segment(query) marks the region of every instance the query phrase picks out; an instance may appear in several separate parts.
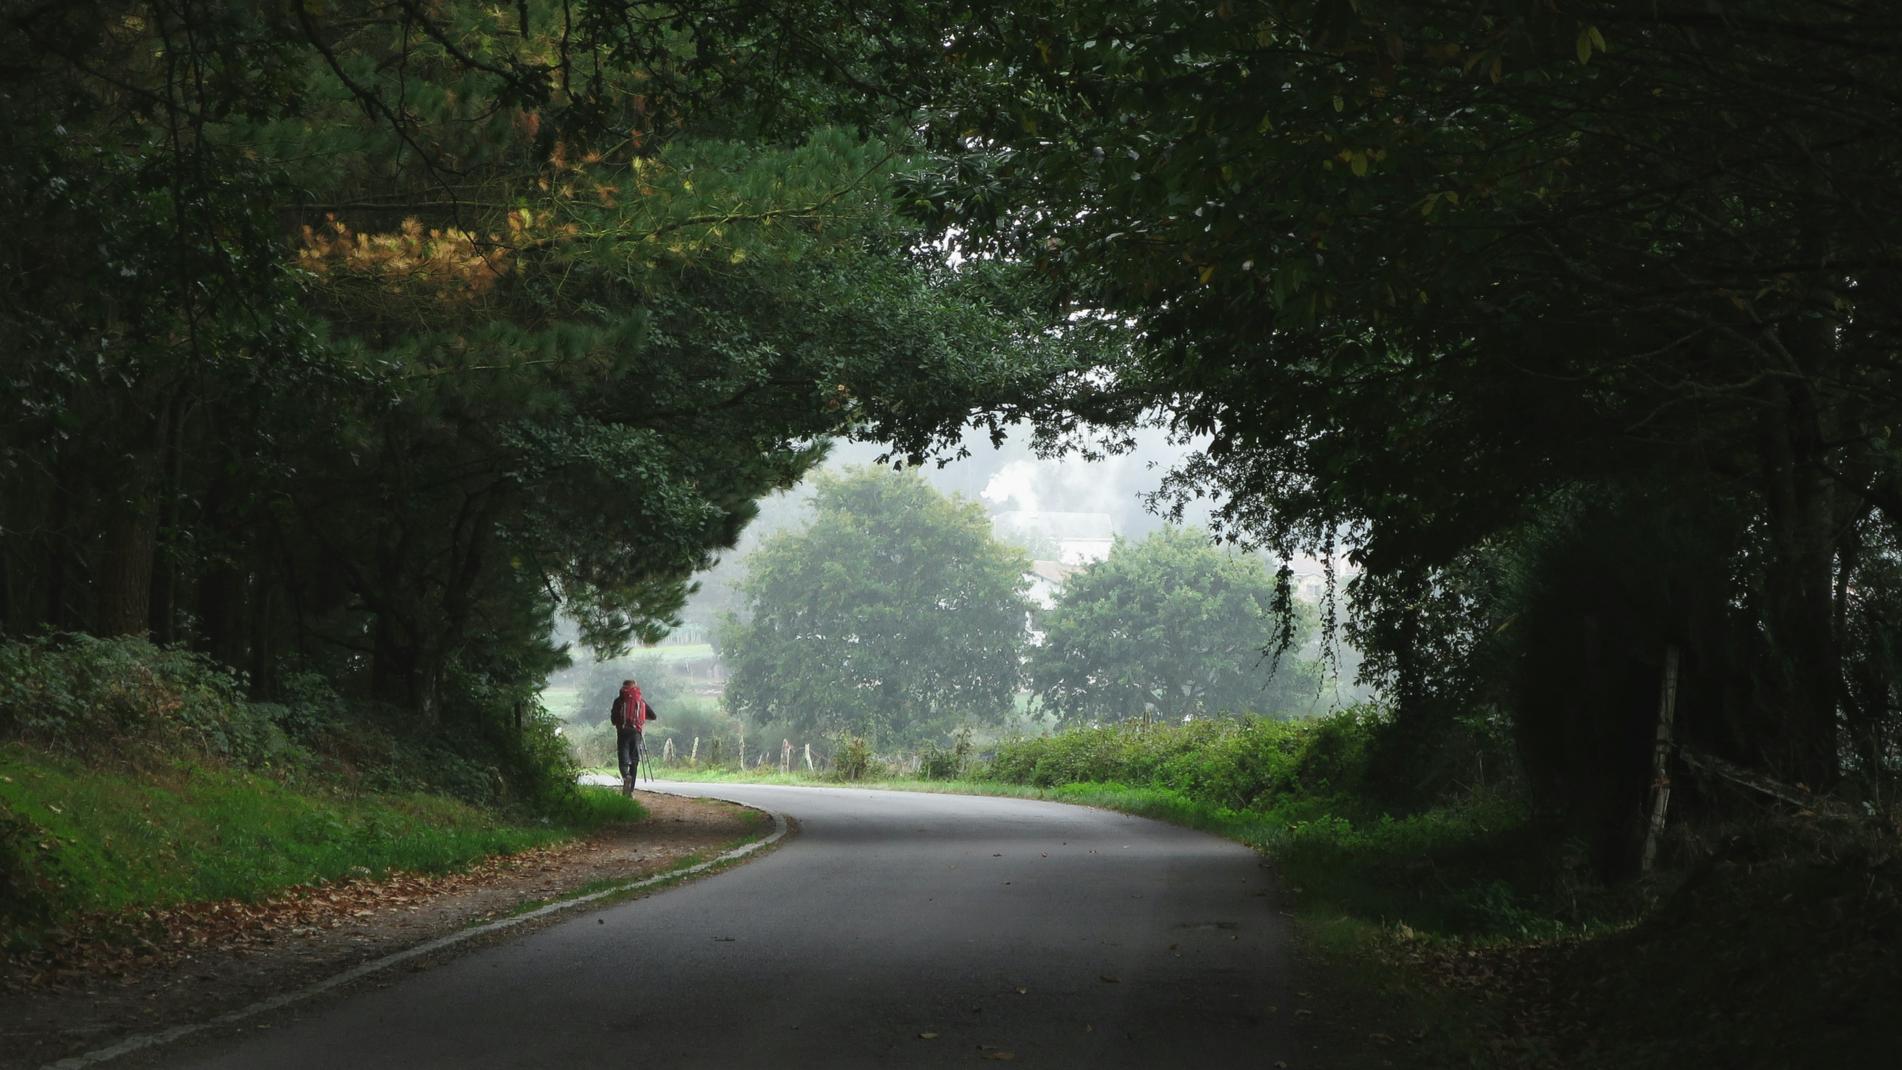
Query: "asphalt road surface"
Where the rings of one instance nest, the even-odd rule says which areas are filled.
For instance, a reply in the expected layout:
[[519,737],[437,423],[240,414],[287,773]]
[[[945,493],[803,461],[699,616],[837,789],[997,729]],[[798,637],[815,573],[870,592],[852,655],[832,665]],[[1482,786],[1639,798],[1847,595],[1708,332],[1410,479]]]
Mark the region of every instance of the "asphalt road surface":
[[171,1049],[156,1061],[166,1065],[232,1068],[476,1067],[805,1067],[968,1066],[992,1061],[1046,1067],[1272,1067],[1291,1056],[1288,932],[1269,875],[1251,851],[1215,837],[1104,811],[1034,801],[841,789],[662,784],[662,789],[731,799],[793,815],[802,830],[761,860],[645,898],[581,912],[556,925],[345,996],[279,1012],[268,1030]]

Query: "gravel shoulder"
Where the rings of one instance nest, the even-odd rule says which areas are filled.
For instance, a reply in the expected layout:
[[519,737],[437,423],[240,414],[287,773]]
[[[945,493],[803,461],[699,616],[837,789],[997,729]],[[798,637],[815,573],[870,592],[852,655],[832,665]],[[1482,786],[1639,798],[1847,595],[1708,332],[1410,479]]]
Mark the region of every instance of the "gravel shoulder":
[[329,977],[362,963],[545,902],[678,869],[772,830],[761,812],[718,800],[645,792],[638,796],[650,815],[641,822],[602,830],[587,838],[486,861],[470,870],[444,875],[398,874],[300,889],[255,904],[227,901],[139,913],[77,932],[50,954],[0,959],[0,1070],[33,1067],[105,1045],[122,1036],[196,1022]]

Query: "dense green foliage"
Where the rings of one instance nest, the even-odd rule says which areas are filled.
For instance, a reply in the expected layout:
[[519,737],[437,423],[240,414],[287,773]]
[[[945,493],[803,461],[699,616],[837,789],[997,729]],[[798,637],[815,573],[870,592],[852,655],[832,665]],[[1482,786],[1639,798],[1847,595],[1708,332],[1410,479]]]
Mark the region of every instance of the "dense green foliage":
[[1235,810],[1269,810],[1298,799],[1348,798],[1364,793],[1367,752],[1380,715],[1365,707],[1310,721],[1292,722],[1260,717],[1195,722],[1187,725],[1118,726],[1072,729],[1048,736],[1000,742],[988,767],[988,776],[1007,782],[1049,787],[1078,782],[1111,782],[1176,791],[1204,803]]
[[[950,74],[928,100],[929,135],[943,159],[912,182],[918,208],[968,248],[1037,263],[1064,293],[1071,314],[1133,325],[1142,348],[1092,378],[1021,399],[1050,428],[1074,427],[1079,414],[1118,428],[1159,409],[1176,428],[1211,436],[1206,453],[1172,475],[1164,497],[1220,496],[1222,527],[1282,551],[1355,561],[1350,632],[1421,736],[1476,701],[1513,711],[1547,797],[1600,829],[1608,868],[1630,863],[1668,649],[1682,655],[1682,743],[1785,780],[1872,796],[1893,784],[1902,711],[1892,588],[1902,527],[1902,462],[1893,421],[1902,356],[1897,168],[1902,158],[1898,25],[1877,7],[1804,0],[1622,2],[1258,0],[1238,3],[969,4],[943,18]],[[1571,685],[1530,665],[1600,682],[1564,704],[1548,700]]]
[[1171,527],[1137,542],[1117,541],[1106,560],[1092,564],[1067,579],[1052,608],[1034,615],[1043,639],[1028,654],[1028,685],[1045,707],[1070,723],[1263,712],[1285,716],[1312,707],[1320,687],[1314,667],[1298,657],[1313,624],[1307,612],[1276,614],[1277,586],[1260,558],[1214,547],[1200,530]]
[[1027,557],[994,539],[987,519],[977,504],[940,495],[915,473],[868,468],[818,480],[811,525],[772,537],[751,556],[742,586],[747,616],[732,619],[720,638],[722,654],[731,668],[725,699],[734,712],[772,731],[862,736],[881,742],[911,743],[944,736],[962,724],[995,722],[1013,708],[1029,604],[1025,597]]
[[573,803],[572,764],[555,730],[558,722],[538,707],[517,707],[511,695],[485,686],[484,678],[458,674],[449,682],[457,702],[475,713],[459,733],[439,734],[392,710],[343,700],[320,676],[304,673],[284,680],[281,702],[258,702],[245,697],[241,681],[203,656],[130,638],[75,638],[0,644],[0,741],[20,741],[40,752],[86,760],[96,766],[127,772],[186,759],[266,772],[292,783],[343,784],[355,790],[440,793],[472,803],[554,812]]
[[851,100],[810,77],[811,63],[759,32],[761,12],[648,17],[618,4],[235,5],[197,0],[104,0],[8,9],[0,185],[20,224],[0,255],[0,325],[7,337],[0,439],[0,630],[22,636],[42,627],[183,641],[248,674],[253,694],[277,698],[296,669],[459,731],[489,728],[454,689],[459,676],[525,701],[562,656],[547,638],[557,604],[580,621],[582,641],[607,650],[666,629],[683,602],[688,575],[735,539],[761,495],[794,482],[818,457],[821,436],[846,431],[923,444],[961,399],[992,384],[1061,372],[1068,344],[1021,313],[1027,285],[1009,263],[949,265],[911,252],[923,232],[894,213],[890,177],[903,160]]

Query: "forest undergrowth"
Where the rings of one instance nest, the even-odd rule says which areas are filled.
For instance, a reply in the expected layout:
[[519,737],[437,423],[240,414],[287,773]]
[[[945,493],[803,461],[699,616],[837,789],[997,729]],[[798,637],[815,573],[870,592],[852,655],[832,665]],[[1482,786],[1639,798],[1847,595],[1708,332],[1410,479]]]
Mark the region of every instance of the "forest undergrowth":
[[571,763],[548,718],[534,711],[516,729],[514,708],[470,686],[445,705],[450,723],[426,730],[409,719],[341,698],[314,677],[293,682],[286,703],[247,701],[241,680],[193,654],[136,640],[65,636],[0,645],[0,949],[23,950],[128,928],[125,919],[154,908],[224,899],[254,901],[285,889],[401,871],[440,873],[575,836],[610,822],[639,819],[640,805],[610,793],[576,791]]

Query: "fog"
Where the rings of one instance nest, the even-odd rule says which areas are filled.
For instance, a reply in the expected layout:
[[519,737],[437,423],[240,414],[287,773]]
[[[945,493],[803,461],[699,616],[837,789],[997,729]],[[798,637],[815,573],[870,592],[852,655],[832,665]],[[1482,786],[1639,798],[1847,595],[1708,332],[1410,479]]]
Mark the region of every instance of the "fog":
[[[996,447],[983,432],[968,432],[961,443],[966,457],[927,463],[917,470],[939,491],[977,501],[992,515],[1009,511],[1103,514],[1117,537],[1139,539],[1174,522],[1149,510],[1144,498],[1156,491],[1171,468],[1201,448],[1203,440],[1177,441],[1164,429],[1145,428],[1133,434],[1133,447],[1125,452],[1089,459],[1079,456],[1039,457],[1022,428]],[[695,576],[701,588],[689,603],[683,619],[708,626],[733,605],[731,586],[742,575],[744,559],[767,535],[808,521],[811,477],[798,487],[762,501],[760,517],[750,525],[735,548],[722,555],[713,568]],[[876,463],[887,449],[878,443],[837,442],[818,472],[833,472]],[[1289,562],[1298,578],[1307,579],[1303,593],[1312,600],[1324,563],[1302,556]],[[1209,499],[1186,502],[1180,524],[1208,528],[1214,505]],[[1344,580],[1354,569],[1337,558],[1336,573]]]
[[[1166,430],[1148,428],[1137,432],[1130,451],[1091,460],[1076,456],[1046,458],[1037,456],[1022,428],[999,445],[993,445],[987,433],[969,431],[961,442],[966,457],[929,462],[917,469],[937,490],[980,502],[989,514],[1011,511],[1090,513],[1106,515],[1116,536],[1139,539],[1168,523],[1147,509],[1142,496],[1155,491],[1169,468],[1200,447],[1198,443],[1172,442]],[[811,477],[800,486],[762,501],[760,517],[749,527],[736,547],[722,556],[713,568],[695,576],[701,587],[689,603],[682,619],[697,625],[711,625],[732,603],[732,586],[744,572],[743,559],[770,534],[808,521]],[[881,444],[839,441],[816,472],[833,472],[877,463],[886,450]],[[1193,502],[1182,523],[1206,527],[1210,515],[1208,502]]]

